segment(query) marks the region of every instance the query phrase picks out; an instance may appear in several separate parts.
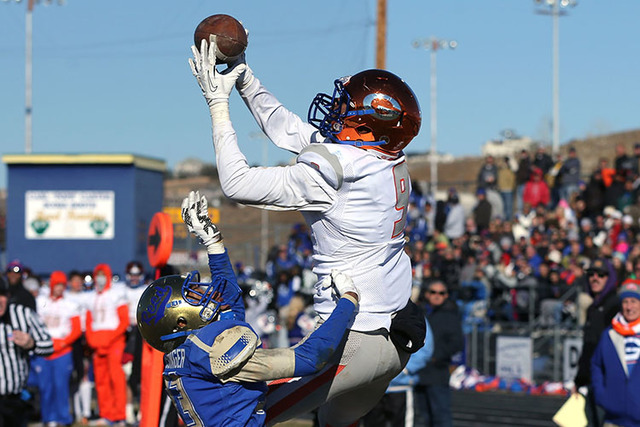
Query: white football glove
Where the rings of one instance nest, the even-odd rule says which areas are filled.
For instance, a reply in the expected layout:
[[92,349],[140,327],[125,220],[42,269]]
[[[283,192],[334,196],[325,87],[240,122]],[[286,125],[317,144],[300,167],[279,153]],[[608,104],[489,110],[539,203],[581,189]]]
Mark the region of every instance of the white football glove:
[[252,69],[248,65],[246,62],[245,52],[233,63],[245,64],[245,69],[239,76],[236,82],[236,87],[241,96],[245,96],[247,90],[252,83],[255,79]]
[[198,237],[202,244],[207,247],[208,253],[219,253],[219,247],[222,241],[222,234],[208,216],[208,204],[205,196],[200,196],[198,191],[191,191],[188,197],[184,198],[182,205],[182,218],[189,231]]
[[326,276],[325,277],[322,282],[322,289],[327,289],[332,288],[334,292],[338,297],[342,297],[345,293],[350,292],[356,294],[358,302],[360,298],[359,293],[352,280],[351,277],[340,271],[336,269],[332,269],[331,274]]
[[201,45],[199,51],[195,46],[191,46],[193,58],[189,58],[189,62],[192,72],[200,87],[207,103],[211,109],[217,104],[225,103],[228,111],[228,104],[229,96],[240,74],[244,72],[247,64],[237,61],[231,64],[223,71],[218,71],[215,66],[216,64],[216,47],[215,36],[211,36],[209,44],[204,40],[201,41]]

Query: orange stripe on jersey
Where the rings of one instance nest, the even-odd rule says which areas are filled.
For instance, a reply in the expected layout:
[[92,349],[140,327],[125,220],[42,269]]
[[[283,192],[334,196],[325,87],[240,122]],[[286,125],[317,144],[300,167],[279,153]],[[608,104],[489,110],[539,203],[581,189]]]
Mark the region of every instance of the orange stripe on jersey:
[[[266,423],[280,415],[286,410],[294,406],[318,388],[332,379],[340,373],[344,369],[346,365],[334,365],[334,366],[302,386],[298,389],[286,396],[267,410]],[[268,395],[274,391],[295,378],[288,378],[281,380],[276,380],[269,384],[269,388]]]

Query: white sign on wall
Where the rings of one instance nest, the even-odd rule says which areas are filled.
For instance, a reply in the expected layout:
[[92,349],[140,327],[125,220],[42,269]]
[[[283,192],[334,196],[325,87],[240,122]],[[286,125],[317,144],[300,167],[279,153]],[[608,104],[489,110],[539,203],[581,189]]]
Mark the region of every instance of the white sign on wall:
[[113,239],[115,232],[115,193],[111,191],[27,191],[25,195],[25,238],[30,239]]
[[496,376],[507,379],[524,379],[530,381],[532,380],[532,338],[526,337],[497,336],[496,345]]

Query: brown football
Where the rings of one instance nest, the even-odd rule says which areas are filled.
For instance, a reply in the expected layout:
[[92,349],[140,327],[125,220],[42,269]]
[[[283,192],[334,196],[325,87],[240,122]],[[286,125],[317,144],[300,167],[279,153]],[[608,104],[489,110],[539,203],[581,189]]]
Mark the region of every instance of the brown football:
[[199,23],[194,33],[194,45],[199,49],[201,44],[201,40],[204,39],[209,42],[209,35],[215,35],[218,50],[217,59],[226,63],[232,61],[242,54],[247,46],[248,41],[246,32],[242,24],[237,20],[231,16],[224,14],[216,14],[206,18]]

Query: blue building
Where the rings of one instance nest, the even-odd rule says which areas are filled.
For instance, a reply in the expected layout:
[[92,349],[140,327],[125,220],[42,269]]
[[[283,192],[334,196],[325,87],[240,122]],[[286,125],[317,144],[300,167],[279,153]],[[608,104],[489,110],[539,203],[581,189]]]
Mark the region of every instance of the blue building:
[[8,168],[6,239],[6,260],[18,259],[39,275],[47,275],[54,270],[69,271],[73,269],[90,272],[98,263],[108,263],[115,273],[122,275],[127,262],[138,259],[150,271],[147,258],[147,233],[153,214],[163,209],[163,181],[166,165],[163,160],[129,154],[8,154],[1,158]]

